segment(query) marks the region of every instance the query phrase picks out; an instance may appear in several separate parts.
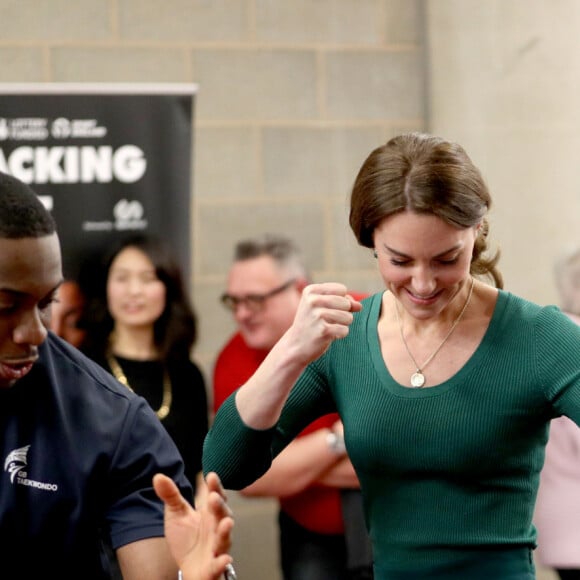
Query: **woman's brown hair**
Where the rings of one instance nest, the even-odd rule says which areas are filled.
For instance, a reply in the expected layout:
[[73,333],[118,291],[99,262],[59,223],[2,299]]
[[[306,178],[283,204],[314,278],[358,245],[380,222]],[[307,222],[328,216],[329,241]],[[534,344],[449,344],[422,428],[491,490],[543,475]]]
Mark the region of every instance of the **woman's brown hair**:
[[503,278],[497,267],[499,251],[487,257],[489,225],[486,216],[492,202],[488,189],[479,170],[461,146],[438,137],[421,133],[408,133],[396,137],[372,151],[361,167],[355,181],[351,196],[350,225],[359,244],[370,249],[374,247],[373,233],[375,229],[386,217],[406,210],[421,214],[433,214],[449,224],[459,228],[473,227],[481,224],[474,248],[470,271],[473,275],[488,276],[498,288],[503,288]]

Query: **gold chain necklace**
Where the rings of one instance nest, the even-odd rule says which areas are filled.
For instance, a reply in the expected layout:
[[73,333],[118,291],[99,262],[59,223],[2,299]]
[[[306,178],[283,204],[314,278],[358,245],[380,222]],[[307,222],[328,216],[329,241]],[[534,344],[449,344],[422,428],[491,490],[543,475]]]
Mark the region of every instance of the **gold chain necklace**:
[[420,366],[416,361],[411,352],[404,336],[402,321],[399,313],[397,300],[395,298],[395,309],[400,332],[402,341],[408,354],[417,369],[411,376],[410,382],[412,387],[416,388],[420,388],[424,386],[426,381],[423,371],[428,364],[432,361],[451,335],[461,320],[470,302],[473,291],[475,279],[472,277],[471,285],[465,304],[446,335],[443,340],[431,355]]
[[[172,401],[172,390],[171,381],[167,370],[164,366],[163,377],[163,395],[161,407],[156,412],[157,417],[161,420],[165,419],[170,413]],[[128,381],[128,380],[119,363],[113,354],[109,352],[106,357],[108,365],[111,369],[113,374],[118,381],[130,390],[134,392]]]

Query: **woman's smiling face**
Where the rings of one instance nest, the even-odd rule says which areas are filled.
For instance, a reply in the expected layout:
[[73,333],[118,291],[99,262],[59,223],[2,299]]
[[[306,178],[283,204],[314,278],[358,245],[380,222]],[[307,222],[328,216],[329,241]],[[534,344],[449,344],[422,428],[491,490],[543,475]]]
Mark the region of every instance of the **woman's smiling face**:
[[166,288],[163,282],[157,276],[155,267],[150,258],[139,248],[128,246],[117,255],[111,264],[107,281],[107,299],[109,311],[116,324],[145,327],[154,325],[155,321],[162,315],[166,304]]
[[439,315],[470,277],[470,268],[478,227],[458,228],[450,225],[432,214],[419,214],[408,211],[402,211],[386,218],[374,229],[374,241],[380,272],[386,286],[400,302],[408,313],[419,319],[427,319]]

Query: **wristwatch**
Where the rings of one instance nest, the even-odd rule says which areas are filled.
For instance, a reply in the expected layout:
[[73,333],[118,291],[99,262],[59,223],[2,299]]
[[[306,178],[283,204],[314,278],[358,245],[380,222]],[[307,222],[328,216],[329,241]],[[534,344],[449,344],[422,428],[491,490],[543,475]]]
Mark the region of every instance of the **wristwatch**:
[[345,445],[344,438],[341,434],[339,434],[332,430],[326,435],[326,442],[329,449],[334,453],[340,455],[346,453],[346,449]]

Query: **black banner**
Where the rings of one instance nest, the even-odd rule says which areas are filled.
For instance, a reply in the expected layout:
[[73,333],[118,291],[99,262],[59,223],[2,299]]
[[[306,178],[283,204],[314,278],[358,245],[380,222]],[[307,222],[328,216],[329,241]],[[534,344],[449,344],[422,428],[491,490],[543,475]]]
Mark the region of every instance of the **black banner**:
[[162,237],[171,245],[183,270],[185,281],[189,282],[190,261],[193,119],[195,85],[74,85],[70,84],[0,85],[0,171],[11,174],[32,186],[52,212],[58,225],[63,253],[63,266],[66,277],[76,278],[84,262],[95,258],[116,239],[138,232],[148,232]]

